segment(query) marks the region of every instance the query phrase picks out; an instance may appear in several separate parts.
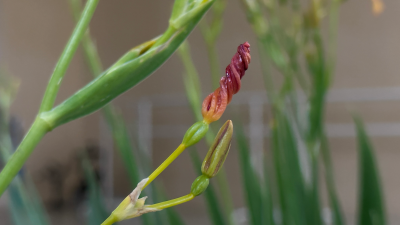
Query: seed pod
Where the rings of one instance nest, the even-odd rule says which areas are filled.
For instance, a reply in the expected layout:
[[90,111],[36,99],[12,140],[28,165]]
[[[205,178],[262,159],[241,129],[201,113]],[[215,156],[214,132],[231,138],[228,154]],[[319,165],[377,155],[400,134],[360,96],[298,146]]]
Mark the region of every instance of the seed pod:
[[223,165],[224,162],[229,152],[233,131],[233,125],[231,120],[228,120],[220,129],[203,162],[202,167],[202,173],[210,178],[215,176]]
[[[56,107],[49,111],[41,113],[40,118],[46,122],[50,130],[60,125],[92,113],[103,107],[108,103],[149,76],[169,58],[187,37],[214,2],[216,0],[205,0],[189,10],[187,6],[179,4],[184,1],[175,1],[179,5],[174,8],[175,11],[172,18],[176,18],[164,34],[154,43],[154,41],[147,42],[135,48],[117,62],[117,66],[113,66],[84,87],[78,91]],[[177,10],[182,6],[182,10]]]
[[191,190],[191,194],[194,194],[192,195],[197,196],[204,192],[207,188],[209,184],[209,177],[205,176],[207,175],[202,175],[198,177],[197,177],[193,183],[192,182]]
[[187,147],[188,147],[195,144],[201,140],[205,135],[207,132],[209,128],[209,124],[202,121],[199,121],[192,125],[187,131],[184,136],[182,143],[183,144]]

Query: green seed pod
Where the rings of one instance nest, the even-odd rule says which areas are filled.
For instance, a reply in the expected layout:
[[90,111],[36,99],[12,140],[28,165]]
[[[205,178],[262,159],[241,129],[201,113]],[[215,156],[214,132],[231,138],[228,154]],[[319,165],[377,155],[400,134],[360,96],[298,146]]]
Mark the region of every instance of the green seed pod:
[[187,147],[188,147],[195,144],[201,140],[205,135],[207,132],[209,128],[209,124],[206,123],[202,121],[199,121],[192,125],[187,131],[184,136],[182,143],[183,144]]
[[231,120],[228,120],[220,129],[203,162],[202,167],[202,173],[207,176],[211,178],[215,176],[223,165],[224,162],[229,152],[233,131],[233,125]]
[[117,66],[113,66],[104,72],[91,82],[71,96],[62,103],[51,110],[40,114],[40,118],[46,122],[50,130],[60,125],[92,113],[101,108],[124,92],[133,87],[146,78],[151,74],[167,60],[183,42],[201,19],[214,2],[216,0],[207,0],[192,9],[186,10],[187,6],[180,4],[185,1],[176,1],[177,6],[174,7],[174,12],[171,18],[176,18],[163,35],[156,40],[155,44],[153,41],[147,42],[134,49],[117,62]]
[[203,193],[207,188],[209,184],[209,178],[207,176],[203,175],[200,175],[202,176],[197,177],[193,183],[192,182],[191,190],[191,194],[194,194],[192,195],[197,196]]

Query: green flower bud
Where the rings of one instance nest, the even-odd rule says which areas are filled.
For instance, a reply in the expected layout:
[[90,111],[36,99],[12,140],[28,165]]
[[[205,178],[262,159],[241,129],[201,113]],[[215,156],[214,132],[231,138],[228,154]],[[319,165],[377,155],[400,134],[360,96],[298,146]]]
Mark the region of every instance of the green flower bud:
[[202,167],[202,173],[210,178],[215,176],[223,165],[224,162],[228,154],[231,145],[231,141],[233,133],[233,125],[231,120],[228,120],[220,129],[203,162]]
[[207,188],[209,184],[209,178],[207,176],[203,175],[200,175],[202,176],[197,177],[193,183],[192,182],[191,190],[191,194],[194,194],[192,195],[197,196],[203,193]]
[[192,125],[187,131],[184,136],[182,143],[183,144],[187,147],[188,147],[195,144],[201,140],[205,135],[207,132],[209,128],[209,124],[206,123],[202,121],[199,121]]

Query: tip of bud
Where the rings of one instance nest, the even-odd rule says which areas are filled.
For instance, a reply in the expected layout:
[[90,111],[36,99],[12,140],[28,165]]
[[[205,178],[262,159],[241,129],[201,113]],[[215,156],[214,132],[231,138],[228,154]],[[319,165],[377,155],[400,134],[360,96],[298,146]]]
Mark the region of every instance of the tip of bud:
[[231,120],[227,120],[224,124],[220,129],[203,162],[202,167],[202,173],[209,177],[214,177],[219,171],[225,161],[230,149],[233,132],[233,124]]

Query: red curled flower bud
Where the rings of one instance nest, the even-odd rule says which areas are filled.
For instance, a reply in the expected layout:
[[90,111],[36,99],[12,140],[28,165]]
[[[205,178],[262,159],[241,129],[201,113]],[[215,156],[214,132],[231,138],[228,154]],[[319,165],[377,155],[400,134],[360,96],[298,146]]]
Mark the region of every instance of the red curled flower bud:
[[247,42],[238,46],[237,53],[233,57],[230,64],[226,68],[226,75],[220,79],[220,87],[218,88],[212,93],[205,98],[202,105],[202,113],[204,120],[208,123],[214,122],[220,118],[228,105],[232,99],[232,96],[237,93],[240,89],[241,85],[241,79],[244,75],[247,69],[251,59],[250,52],[250,44]]

